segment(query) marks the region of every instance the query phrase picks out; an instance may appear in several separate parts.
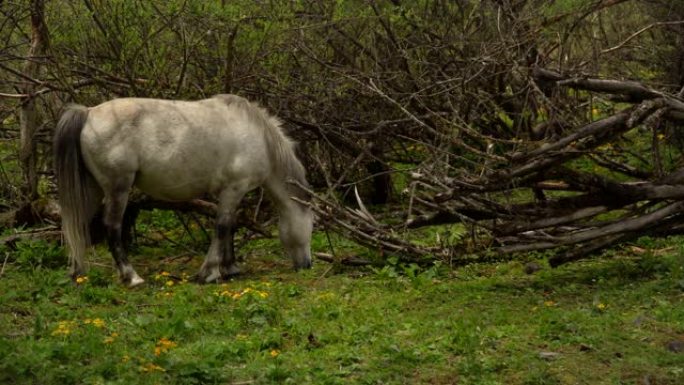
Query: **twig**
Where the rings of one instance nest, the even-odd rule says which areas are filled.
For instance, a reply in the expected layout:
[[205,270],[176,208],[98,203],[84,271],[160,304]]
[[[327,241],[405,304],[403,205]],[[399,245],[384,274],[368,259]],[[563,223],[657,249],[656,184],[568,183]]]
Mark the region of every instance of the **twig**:
[[684,21],[669,21],[667,22],[655,22],[647,26],[642,28],[634,33],[617,45],[613,47],[606,49],[602,50],[600,54],[606,54],[612,52],[621,48],[625,45],[630,41],[648,30],[657,26],[670,25],[677,25],[684,24]]
[[374,264],[371,261],[364,259],[352,256],[341,258],[337,258],[331,254],[319,252],[313,253],[317,258],[323,261],[334,264],[338,264],[350,266],[365,266]]
[[6,265],[10,254],[9,252],[5,252],[5,257],[3,262],[2,267],[0,270],[0,277],[4,274],[5,268]]

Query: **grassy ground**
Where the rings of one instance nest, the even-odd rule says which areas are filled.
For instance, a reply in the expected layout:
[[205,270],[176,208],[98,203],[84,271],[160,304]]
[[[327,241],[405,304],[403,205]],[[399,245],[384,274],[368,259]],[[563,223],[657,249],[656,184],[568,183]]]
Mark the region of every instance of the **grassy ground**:
[[198,269],[200,257],[183,251],[172,245],[167,248],[139,247],[132,260],[147,282],[142,288],[126,289],[116,282],[108,255],[99,248],[87,279],[75,286],[65,277],[63,249],[43,243],[22,244],[19,250],[9,254],[0,283],[0,384],[266,384],[270,383],[325,384],[684,384],[684,353],[676,353],[677,345],[670,342],[684,340],[684,248],[677,246],[682,239],[672,239],[663,244],[645,240],[637,247],[612,252],[613,256],[554,269],[546,268],[532,275],[524,274],[522,262],[470,266],[453,270],[438,266],[423,270],[408,266],[346,270],[319,261],[311,271],[293,273],[275,241],[257,241],[243,247],[247,270],[241,278],[219,285],[197,285],[183,280]]

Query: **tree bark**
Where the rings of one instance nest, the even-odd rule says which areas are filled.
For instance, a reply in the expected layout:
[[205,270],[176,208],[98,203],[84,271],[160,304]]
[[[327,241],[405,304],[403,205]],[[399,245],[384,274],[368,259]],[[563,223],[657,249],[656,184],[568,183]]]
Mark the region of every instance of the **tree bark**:
[[[23,196],[29,202],[38,199],[38,179],[36,145],[35,135],[38,129],[35,99],[35,92],[40,85],[38,81],[28,81],[22,92],[26,96],[22,101],[19,114],[20,122],[20,156],[24,177]],[[33,0],[31,4],[31,44],[23,70],[26,79],[37,79],[40,72],[42,58],[47,50],[48,40],[47,28],[44,21],[44,0]]]

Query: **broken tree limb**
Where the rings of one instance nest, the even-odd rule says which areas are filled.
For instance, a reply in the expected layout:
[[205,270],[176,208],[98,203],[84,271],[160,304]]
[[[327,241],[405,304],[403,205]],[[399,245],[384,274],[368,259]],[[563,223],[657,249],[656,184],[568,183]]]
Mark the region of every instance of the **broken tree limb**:
[[548,240],[527,244],[521,244],[509,246],[501,246],[497,251],[503,253],[512,253],[517,252],[548,249],[560,246],[579,243],[593,240],[600,237],[640,230],[655,225],[659,221],[663,220],[669,216],[681,212],[684,207],[684,202],[675,202],[648,214],[634,218],[626,219],[603,227],[590,229],[564,236],[558,237],[549,237]]

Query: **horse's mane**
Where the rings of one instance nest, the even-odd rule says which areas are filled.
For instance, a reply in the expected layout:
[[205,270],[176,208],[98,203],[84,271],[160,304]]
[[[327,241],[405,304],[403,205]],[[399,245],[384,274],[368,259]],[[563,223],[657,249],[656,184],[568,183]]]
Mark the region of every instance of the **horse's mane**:
[[[263,129],[264,136],[269,153],[270,159],[275,172],[287,182],[290,179],[308,188],[305,169],[295,154],[295,143],[283,132],[282,121],[255,102],[251,102],[244,98],[236,95],[228,94],[220,94],[213,97],[220,99],[228,105],[232,105],[244,111],[250,118],[250,120],[258,123],[257,125]],[[302,188],[294,188],[290,185],[287,189],[298,198],[302,199],[306,199],[306,194]]]

